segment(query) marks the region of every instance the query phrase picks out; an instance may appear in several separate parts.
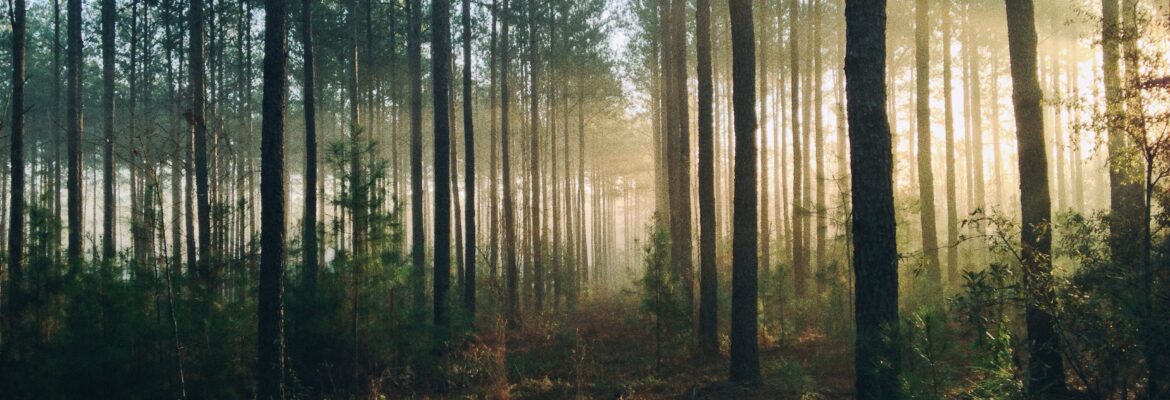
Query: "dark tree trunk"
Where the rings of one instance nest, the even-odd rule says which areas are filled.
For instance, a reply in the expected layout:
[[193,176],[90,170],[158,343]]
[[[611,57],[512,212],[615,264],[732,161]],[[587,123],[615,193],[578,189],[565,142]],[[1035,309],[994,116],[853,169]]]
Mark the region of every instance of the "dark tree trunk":
[[814,253],[816,257],[817,285],[818,293],[815,300],[819,303],[821,298],[827,291],[826,284],[829,278],[827,274],[828,264],[826,258],[827,228],[827,218],[825,178],[823,111],[823,100],[822,35],[823,37],[821,11],[823,0],[815,0],[812,6],[813,32],[812,78],[813,98],[813,146],[814,150],[813,159],[816,166],[814,197],[815,225],[816,240],[814,246]]
[[208,141],[206,119],[206,98],[204,48],[204,0],[191,0],[189,16],[189,88],[191,95],[190,123],[193,130],[194,144],[193,153],[195,173],[195,189],[198,236],[197,272],[201,278],[206,290],[210,292],[213,279],[210,258],[211,235],[210,216],[208,160]]
[[[952,13],[952,6],[948,3],[944,3],[943,9],[942,36],[942,58],[944,105],[946,189],[947,241],[946,267],[948,284],[956,285],[960,283],[958,275],[958,211],[956,187],[954,115],[953,110],[952,60],[951,56],[953,20]],[[965,42],[964,47],[972,44]]]
[[431,25],[432,40],[431,45],[434,142],[434,236],[435,247],[434,254],[433,304],[434,346],[444,346],[448,337],[449,321],[448,302],[447,297],[450,284],[451,244],[451,212],[450,149],[451,141],[449,107],[451,102],[450,77],[451,42],[450,37],[450,0],[434,0],[432,4]]
[[488,258],[490,281],[493,289],[498,290],[497,282],[499,265],[499,237],[500,233],[499,224],[500,193],[499,170],[499,132],[497,128],[497,123],[499,91],[497,89],[498,84],[500,59],[498,54],[499,46],[497,31],[499,12],[497,5],[497,0],[492,0],[491,9],[490,60],[490,86],[489,90],[490,104],[490,141],[489,148],[490,154],[489,172],[490,196],[489,225],[489,241]]
[[856,340],[854,348],[855,395],[858,400],[902,398],[899,376],[901,365],[897,338],[898,324],[898,259],[894,218],[891,134],[886,112],[885,60],[886,56],[886,1],[846,0],[846,45],[845,66],[851,164],[851,180],[853,208]]
[[699,351],[706,356],[716,356],[719,351],[718,337],[717,300],[716,232],[713,145],[714,141],[713,120],[713,90],[711,48],[711,7],[710,0],[698,0],[696,11],[697,26],[696,31],[698,92],[698,145],[699,251],[700,269],[698,331]]
[[503,193],[503,235],[504,259],[506,279],[506,302],[505,312],[509,327],[514,328],[518,326],[519,320],[519,279],[516,250],[515,223],[515,215],[512,194],[512,182],[510,162],[510,104],[511,98],[508,84],[510,60],[510,0],[504,0],[503,11],[504,12],[502,29],[499,45],[503,47],[500,59],[501,133],[501,153]]
[[806,211],[803,206],[804,196],[802,191],[803,185],[803,163],[800,116],[800,80],[799,39],[796,22],[799,17],[799,5],[797,0],[789,0],[790,23],[789,28],[789,36],[790,64],[789,71],[791,78],[791,102],[792,154],[793,177],[792,186],[792,242],[794,293],[797,298],[801,299],[805,297],[808,271],[808,263],[804,245],[805,238],[804,221]]
[[[759,176],[759,201],[758,209],[760,220],[760,256],[759,263],[766,272],[771,268],[771,231],[769,178],[769,155],[765,129],[761,128],[761,139],[758,144]],[[768,62],[769,36],[768,9],[766,0],[758,1],[759,8],[756,17],[761,19],[752,24],[759,27],[760,31],[759,47],[761,51],[757,58],[759,67],[757,74],[758,92],[758,120],[760,125],[766,125],[768,118],[769,67]]]
[[1027,388],[1031,396],[1040,399],[1055,398],[1066,390],[1059,345],[1059,335],[1055,329],[1052,315],[1048,311],[1052,294],[1049,285],[1052,273],[1050,202],[1043,125],[1042,94],[1037,75],[1037,36],[1035,28],[1033,2],[1029,0],[1005,0],[1006,6],[1014,111],[1017,128],[1020,180],[1022,262],[1024,274],[1023,279],[1025,290],[1036,298],[1025,306],[1025,313],[1029,353]]
[[668,124],[667,146],[670,214],[671,256],[672,269],[681,277],[683,301],[689,313],[693,303],[694,289],[691,223],[690,144],[686,63],[687,63],[685,10],[687,6],[685,0],[671,0],[669,24],[663,25],[669,29],[670,59],[664,65],[669,69],[668,80],[672,81],[667,107],[672,108],[671,120]]
[[[347,0],[345,4],[346,10],[346,22],[349,32],[349,45],[346,52],[348,57],[346,67],[349,120],[348,125],[351,135],[352,154],[349,160],[350,166],[350,182],[352,237],[352,253],[356,260],[366,256],[367,213],[370,207],[366,200],[366,193],[369,186],[365,181],[362,160],[366,146],[363,131],[372,127],[360,127],[360,115],[359,68],[360,64],[358,30],[359,23],[356,0]],[[361,272],[361,262],[354,263],[355,283]]]
[[[258,399],[284,399],[284,338],[283,299],[284,283],[286,203],[285,195],[284,134],[285,94],[287,90],[287,78],[286,74],[288,53],[287,32],[288,15],[286,2],[281,0],[266,0],[265,5],[265,41],[264,45],[261,158],[261,255],[258,306]],[[310,34],[305,32],[307,44]],[[311,78],[311,69],[306,75]]]
[[[114,0],[101,0],[101,31],[103,91],[102,95],[103,133],[103,210],[102,263],[105,268],[112,268],[115,256],[114,225],[116,206],[114,188],[114,177],[113,143],[114,139],[115,85],[114,81],[115,67],[115,23],[117,16],[117,7]],[[137,209],[131,211],[137,213]]]
[[82,156],[81,151],[82,119],[82,44],[82,21],[81,0],[67,0],[67,60],[66,64],[67,86],[67,116],[68,152],[67,180],[68,202],[67,207],[68,239],[68,264],[70,272],[76,272],[80,268],[82,252]]
[[9,321],[0,321],[4,331],[7,346],[14,346],[14,336],[19,340],[19,334],[13,335],[11,331],[20,322],[23,311],[24,257],[25,235],[24,231],[25,197],[24,116],[25,111],[24,96],[26,61],[26,0],[15,0],[12,6],[12,77],[10,142],[10,200],[7,251],[9,270],[6,309],[0,310]]
[[936,305],[942,302],[940,267],[938,249],[935,210],[931,142],[932,138],[930,120],[930,67],[930,40],[931,30],[929,22],[929,4],[931,0],[916,0],[915,47],[916,118],[917,126],[916,132],[917,140],[918,186],[921,205],[921,228],[923,253],[925,258],[923,267],[925,271],[924,276],[918,279],[925,280],[916,286],[922,290],[914,294],[924,299],[924,304]]
[[425,285],[426,281],[425,266],[425,238],[423,210],[422,131],[422,87],[421,64],[421,0],[408,0],[409,25],[407,37],[408,45],[408,66],[410,77],[410,109],[411,137],[410,142],[411,160],[411,212],[413,280],[413,299],[417,315],[421,317],[425,309]]
[[535,301],[534,310],[538,313],[542,311],[544,299],[544,271],[541,202],[540,192],[541,182],[539,163],[539,151],[538,138],[540,123],[538,110],[540,89],[538,88],[540,66],[536,25],[537,17],[535,7],[537,0],[527,0],[527,12],[529,80],[529,143],[529,175],[527,180],[529,187],[529,208],[531,229],[529,233],[532,244],[533,256],[532,264]]
[[[52,122],[54,128],[51,137],[53,141],[52,179],[51,177],[52,196],[46,196],[55,219],[61,220],[60,196],[61,188],[61,143],[67,141],[62,136],[63,131],[61,121],[61,88],[62,84],[61,73],[61,28],[60,19],[61,15],[60,0],[53,0],[53,7],[52,72],[53,83],[51,92],[52,104],[51,109],[53,113]],[[57,239],[52,241],[52,248],[58,250],[61,242]],[[55,262],[60,261],[59,252],[52,257]]]
[[758,349],[757,280],[758,267],[757,170],[756,161],[755,68],[755,41],[753,29],[751,0],[731,0],[730,9],[733,61],[733,89],[735,146],[732,274],[732,299],[730,341],[730,381],[757,384],[761,381]]
[[1132,146],[1126,135],[1126,106],[1123,98],[1120,71],[1121,54],[1120,49],[1124,33],[1121,26],[1118,0],[1102,0],[1103,30],[1102,36],[1103,58],[1103,79],[1105,88],[1110,200],[1110,227],[1109,242],[1110,252],[1116,265],[1140,265],[1140,241],[1135,240],[1139,235],[1142,195],[1140,186],[1132,176],[1135,166],[1126,160],[1132,157]]
[[469,314],[470,320],[474,321],[475,310],[476,274],[476,247],[475,178],[474,137],[472,103],[472,85],[471,68],[472,64],[471,53],[471,35],[470,0],[462,0],[462,34],[464,63],[463,76],[463,118],[465,157],[465,204],[464,227],[465,231],[464,282],[463,304],[465,309]]
[[318,262],[317,209],[318,200],[316,195],[318,171],[315,86],[315,74],[312,19],[313,0],[302,0],[301,31],[302,36],[304,80],[302,84],[303,109],[305,124],[305,180],[302,242],[303,246],[302,261],[304,265],[304,277],[307,287],[314,288],[319,272]]

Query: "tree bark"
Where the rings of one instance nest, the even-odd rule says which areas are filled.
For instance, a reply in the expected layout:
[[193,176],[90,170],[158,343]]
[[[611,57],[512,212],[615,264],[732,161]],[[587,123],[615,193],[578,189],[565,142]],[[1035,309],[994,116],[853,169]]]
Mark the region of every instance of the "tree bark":
[[476,288],[476,254],[477,242],[476,235],[475,190],[476,186],[475,177],[475,148],[472,103],[472,81],[471,36],[470,0],[462,0],[462,33],[464,66],[463,71],[463,119],[465,158],[465,204],[464,227],[465,231],[464,282],[463,304],[465,309],[470,315],[470,320],[474,321],[476,302],[475,296]]
[[789,0],[789,52],[791,86],[790,91],[791,99],[792,157],[793,178],[792,183],[792,245],[794,290],[796,298],[804,298],[806,294],[806,288],[808,277],[808,262],[804,247],[805,233],[803,221],[806,211],[803,205],[804,199],[803,190],[803,158],[801,141],[800,74],[799,45],[799,34],[796,22],[799,18],[799,2],[795,0]]
[[450,285],[451,243],[451,186],[448,177],[450,173],[449,153],[450,149],[450,118],[449,114],[450,92],[450,0],[433,0],[432,5],[431,21],[432,77],[434,144],[434,240],[435,244],[433,292],[434,298],[433,308],[434,346],[444,346],[447,339],[450,317],[447,308],[447,293]]
[[[15,0],[12,6],[12,76],[10,142],[10,201],[7,245],[8,267],[8,284],[7,301],[4,305],[3,314],[7,321],[0,321],[3,325],[5,345],[13,348],[20,343],[19,329],[15,329],[22,319],[23,305],[25,227],[25,164],[24,151],[25,115],[24,90],[25,86],[27,25],[26,19],[27,9],[25,0]],[[0,273],[5,272],[0,267]]]
[[758,264],[757,174],[756,159],[755,70],[755,42],[752,18],[752,8],[750,0],[731,0],[729,6],[731,17],[733,64],[733,87],[735,146],[733,231],[732,276],[732,299],[730,345],[730,381],[753,384],[761,382],[758,348],[757,282]]
[[846,40],[845,69],[850,141],[854,243],[856,340],[854,345],[855,395],[858,400],[902,398],[899,375],[901,366],[897,337],[898,325],[898,260],[892,182],[893,178],[891,136],[886,111],[885,61],[886,53],[886,1],[846,0]]
[[509,328],[515,329],[519,324],[519,289],[515,231],[515,216],[512,195],[512,182],[510,162],[510,106],[511,98],[508,84],[510,60],[510,0],[504,0],[503,9],[504,14],[501,34],[499,40],[502,47],[500,62],[501,134],[501,155],[502,171],[501,178],[503,185],[503,231],[504,239],[503,243],[506,280],[506,302],[505,312]]
[[208,140],[206,120],[206,98],[204,46],[204,0],[191,0],[189,16],[189,89],[191,93],[192,108],[190,113],[194,139],[195,197],[197,218],[198,240],[197,270],[202,278],[206,290],[211,291],[210,286],[213,280],[210,258],[211,236],[208,161]]
[[[947,252],[946,256],[947,280],[952,286],[960,283],[958,275],[958,211],[956,187],[955,152],[955,140],[952,71],[952,32],[953,26],[952,7],[951,3],[947,2],[943,5],[942,40],[942,55],[945,131],[945,151],[947,219]],[[965,47],[973,44],[964,42]]]
[[407,36],[408,45],[407,54],[410,79],[410,111],[411,137],[410,141],[411,197],[411,231],[413,275],[413,298],[417,316],[421,317],[425,309],[426,285],[425,262],[426,258],[424,220],[422,150],[422,86],[421,63],[421,0],[408,0],[409,25]]
[[538,138],[540,122],[538,110],[539,104],[539,52],[537,48],[536,12],[535,8],[536,0],[527,0],[528,55],[529,100],[529,172],[528,180],[529,190],[529,197],[528,204],[531,229],[529,233],[532,244],[532,256],[533,284],[535,300],[534,309],[537,313],[542,312],[544,299],[544,271],[541,202],[540,194],[541,182],[539,163],[539,147]]
[[1102,0],[1103,27],[1102,36],[1104,82],[1106,103],[1106,119],[1110,196],[1110,219],[1109,248],[1115,265],[1138,265],[1140,261],[1140,242],[1133,239],[1139,235],[1141,188],[1132,174],[1136,167],[1126,160],[1132,157],[1133,148],[1126,135],[1126,106],[1123,99],[1120,66],[1121,55],[1120,48],[1123,37],[1118,0]]
[[[103,140],[103,208],[102,265],[106,268],[112,268],[115,255],[115,249],[114,224],[116,208],[114,188],[114,177],[113,143],[114,139],[115,87],[114,81],[115,67],[115,21],[117,17],[117,7],[114,0],[102,0],[101,5],[102,86]],[[137,208],[131,211],[137,213]],[[131,47],[135,46],[132,41]]]
[[67,60],[66,64],[67,86],[67,124],[68,144],[67,180],[68,202],[67,206],[68,228],[68,262],[70,273],[77,272],[81,265],[82,247],[82,165],[81,138],[83,127],[82,104],[82,53],[83,49],[81,0],[67,0]]
[[[285,94],[287,90],[286,72],[288,60],[287,3],[281,0],[265,0],[265,38],[264,47],[261,158],[261,255],[258,306],[258,398],[276,400],[284,398],[284,339],[283,300],[284,282],[286,203],[285,195],[284,134]],[[310,97],[313,90],[307,87]],[[306,77],[311,77],[311,67]],[[309,15],[305,7],[305,19]],[[311,37],[307,31],[304,36]]]
[[1050,202],[1043,126],[1042,94],[1037,75],[1037,37],[1035,28],[1033,4],[1032,0],[1005,0],[1006,7],[1014,110],[1017,128],[1020,180],[1022,261],[1024,289],[1036,299],[1025,306],[1025,313],[1029,354],[1027,388],[1030,395],[1039,399],[1055,398],[1065,392],[1065,381],[1059,349],[1060,341],[1049,309],[1052,293],[1049,285],[1052,278]]
[[718,337],[717,300],[718,278],[716,262],[716,234],[714,172],[713,144],[714,140],[713,121],[713,89],[711,51],[711,7],[710,0],[698,0],[696,10],[696,36],[698,91],[698,151],[699,241],[700,281],[699,285],[698,346],[701,353],[709,357],[717,355],[719,351]]
[[916,0],[916,13],[915,36],[916,47],[915,54],[917,145],[918,178],[921,207],[921,225],[922,243],[925,265],[924,282],[919,286],[922,290],[914,294],[923,298],[925,304],[934,306],[942,303],[940,264],[939,260],[935,211],[931,141],[932,137],[930,119],[930,49],[929,0]]
[[312,17],[313,0],[302,0],[301,28],[303,52],[303,66],[304,80],[302,84],[303,109],[305,125],[305,180],[302,242],[303,246],[302,260],[307,287],[311,289],[315,286],[319,273],[318,261],[317,210],[318,148],[317,139],[315,85],[315,74]]
[[491,154],[489,166],[490,174],[489,245],[488,252],[489,256],[488,263],[490,269],[489,274],[493,289],[499,290],[497,283],[499,264],[499,237],[500,233],[499,224],[500,194],[499,169],[499,132],[497,126],[499,92],[497,88],[500,75],[499,71],[500,59],[498,54],[499,48],[499,42],[497,30],[499,15],[497,0],[492,0],[491,7],[491,30],[489,42],[490,46],[490,86],[489,90],[490,102],[490,141],[489,150]]
[[671,250],[671,263],[673,272],[682,278],[684,302],[688,311],[693,303],[694,290],[691,224],[690,145],[686,64],[687,59],[685,27],[685,12],[686,4],[684,0],[671,0],[668,22],[663,25],[668,31],[668,60],[664,65],[668,71],[665,81],[669,82],[666,108],[670,110],[667,123],[668,131],[666,137],[668,167]]

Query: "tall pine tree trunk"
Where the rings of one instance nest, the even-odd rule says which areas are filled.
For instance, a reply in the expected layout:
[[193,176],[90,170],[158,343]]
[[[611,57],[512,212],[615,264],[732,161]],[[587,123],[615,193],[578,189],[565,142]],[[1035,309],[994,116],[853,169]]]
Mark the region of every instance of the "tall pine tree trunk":
[[81,151],[82,119],[82,45],[82,23],[81,0],[67,0],[67,60],[66,64],[67,86],[67,123],[66,127],[68,138],[67,186],[68,196],[67,212],[68,216],[68,262],[70,273],[77,272],[81,265],[82,247],[82,155]]
[[799,18],[799,2],[795,0],[789,0],[789,62],[789,72],[791,79],[790,93],[791,97],[791,106],[792,162],[793,175],[792,186],[792,246],[794,289],[796,298],[804,298],[806,294],[806,288],[808,277],[808,263],[804,245],[805,239],[805,231],[803,222],[806,211],[804,207],[803,180],[804,173],[801,134],[800,82],[799,37],[797,25]]
[[541,182],[539,163],[540,156],[538,138],[540,122],[538,110],[539,104],[539,52],[537,48],[536,14],[535,7],[537,0],[527,0],[528,57],[529,99],[529,174],[527,178],[529,193],[528,203],[530,226],[529,234],[532,245],[532,256],[533,286],[535,298],[534,309],[537,313],[543,311],[544,293],[544,271],[541,202],[540,194]]
[[1008,34],[1015,120],[1016,120],[1020,178],[1022,263],[1024,288],[1033,298],[1025,305],[1025,314],[1029,355],[1027,389],[1032,397],[1040,399],[1058,398],[1066,390],[1060,350],[1059,335],[1054,326],[1053,316],[1048,312],[1052,293],[1049,284],[1052,272],[1051,249],[1051,208],[1043,126],[1042,94],[1037,74],[1037,39],[1032,0],[1006,0]]
[[1109,246],[1114,262],[1118,265],[1137,265],[1138,261],[1137,241],[1133,240],[1136,235],[1136,215],[1140,198],[1140,189],[1133,181],[1130,175],[1130,165],[1125,161],[1129,155],[1131,148],[1125,133],[1125,105],[1122,96],[1122,86],[1120,72],[1120,46],[1123,34],[1120,19],[1119,0],[1102,0],[1103,27],[1102,36],[1103,60],[1103,78],[1105,90],[1110,198],[1110,223]]
[[412,277],[412,293],[416,316],[421,318],[425,308],[426,281],[425,266],[426,255],[424,222],[422,150],[422,86],[421,63],[421,0],[408,0],[408,30],[407,37],[408,45],[407,54],[410,79],[410,131],[411,209]]
[[886,48],[886,1],[846,0],[846,45],[845,66],[851,162],[851,179],[853,210],[856,336],[854,349],[855,395],[858,400],[902,398],[900,375],[901,367],[899,349],[896,341],[898,326],[898,260],[893,195],[893,160],[891,134],[886,112],[885,62]]
[[[102,79],[103,92],[102,96],[103,130],[103,215],[102,262],[104,267],[112,268],[115,254],[114,231],[115,209],[113,144],[114,138],[114,107],[115,41],[115,21],[117,17],[116,5],[114,0],[102,0],[101,5]],[[137,209],[131,211],[136,213]]]
[[[266,0],[265,5],[265,37],[264,48],[261,159],[261,255],[258,306],[258,377],[257,398],[267,400],[284,399],[284,342],[283,299],[285,268],[285,194],[284,135],[285,93],[287,89],[287,4],[281,0]],[[307,76],[311,77],[311,67]],[[311,37],[307,31],[304,36]]]
[[471,33],[470,0],[462,0],[462,32],[464,67],[463,72],[463,119],[465,158],[465,213],[464,218],[465,240],[464,283],[463,306],[473,322],[476,306],[475,298],[476,288],[476,256],[477,241],[476,237],[475,154],[475,148],[472,103],[472,85],[471,68],[472,64],[471,53]]
[[303,51],[303,73],[302,92],[305,129],[305,179],[302,241],[303,245],[302,261],[304,266],[305,282],[310,289],[314,287],[319,274],[318,262],[317,207],[318,168],[315,84],[315,75],[312,16],[313,0],[302,0],[301,31]]
[[2,321],[6,340],[5,345],[13,346],[20,341],[19,333],[14,335],[11,330],[21,322],[23,310],[24,261],[25,233],[24,227],[25,201],[24,112],[25,114],[24,96],[26,61],[26,37],[27,29],[26,16],[27,12],[25,0],[15,0],[12,6],[12,76],[10,142],[10,199],[7,249],[8,263],[8,284],[6,309],[0,310],[9,321]]
[[734,202],[733,216],[734,222],[732,245],[732,298],[730,344],[730,381],[757,384],[761,381],[758,349],[757,281],[758,267],[758,241],[757,196],[756,139],[757,123],[755,109],[755,44],[751,0],[731,0],[730,6],[732,37],[732,60],[735,143]]
[[450,315],[448,311],[447,294],[450,285],[451,241],[451,194],[449,152],[451,134],[449,108],[450,100],[450,60],[451,56],[450,23],[450,0],[434,0],[432,3],[431,26],[432,39],[431,43],[434,142],[434,183],[435,187],[434,230],[435,253],[434,257],[433,304],[434,346],[444,346],[448,336]]
[[919,287],[923,289],[914,294],[923,298],[924,304],[935,305],[942,302],[940,264],[938,254],[937,231],[936,226],[931,142],[932,138],[930,119],[931,112],[929,103],[930,91],[930,49],[929,0],[917,0],[915,9],[916,13],[915,36],[916,40],[915,57],[917,138],[918,152],[918,182],[921,207],[921,223],[922,245],[924,257],[924,281]]
[[[947,251],[946,258],[947,282],[954,285],[959,283],[958,274],[958,212],[956,186],[955,153],[955,140],[952,71],[952,38],[953,20],[951,3],[947,2],[943,5],[942,40],[942,55],[945,131],[945,150],[947,222]],[[964,46],[973,45],[965,42]]]
[[510,160],[510,107],[511,97],[509,88],[510,44],[509,32],[510,28],[510,0],[504,0],[503,9],[503,21],[502,30],[498,45],[502,46],[499,77],[500,81],[501,115],[501,155],[502,171],[501,175],[503,196],[503,242],[506,288],[505,314],[510,328],[518,328],[519,320],[519,276],[517,262],[515,228],[515,215],[512,194],[512,182]]
[[718,278],[716,262],[716,233],[713,142],[714,142],[713,119],[713,90],[711,52],[711,7],[710,0],[698,0],[696,8],[696,37],[698,89],[698,148],[699,244],[700,278],[699,289],[698,342],[700,352],[708,357],[717,355],[719,351],[718,337],[717,300]]

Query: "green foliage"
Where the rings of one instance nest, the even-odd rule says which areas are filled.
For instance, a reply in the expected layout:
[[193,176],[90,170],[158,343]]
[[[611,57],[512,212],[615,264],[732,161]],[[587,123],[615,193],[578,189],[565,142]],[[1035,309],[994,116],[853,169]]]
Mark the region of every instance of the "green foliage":
[[644,249],[645,270],[639,282],[641,289],[641,308],[653,325],[656,349],[656,364],[661,362],[664,350],[680,348],[676,344],[690,336],[691,312],[684,290],[690,290],[685,287],[679,274],[673,272],[670,267],[670,240],[668,231],[655,225],[649,229],[648,239]]

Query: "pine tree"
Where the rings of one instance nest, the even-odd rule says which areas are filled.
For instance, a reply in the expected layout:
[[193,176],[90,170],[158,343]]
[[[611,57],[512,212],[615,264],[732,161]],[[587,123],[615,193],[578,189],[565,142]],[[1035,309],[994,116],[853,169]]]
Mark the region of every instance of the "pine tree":
[[758,265],[757,172],[755,160],[757,123],[755,113],[755,45],[751,0],[731,0],[730,6],[732,36],[733,90],[735,141],[734,206],[733,215],[734,223],[732,265],[732,301],[730,343],[730,381],[754,384],[761,382],[758,348],[757,281]]
[[714,141],[713,120],[713,90],[710,29],[711,0],[698,0],[696,7],[696,38],[698,86],[698,144],[699,244],[700,269],[698,331],[699,351],[707,356],[718,355],[717,282],[715,201],[713,145]]
[[886,39],[886,2],[882,0],[845,0],[846,46],[845,66],[851,164],[855,290],[856,343],[854,347],[855,395],[858,400],[902,398],[899,375],[901,366],[897,338],[898,324],[898,260],[893,198],[893,159],[890,129],[887,117],[885,75]]
[[257,399],[276,400],[284,398],[284,335],[283,302],[285,267],[285,211],[284,118],[286,103],[288,51],[287,2],[280,0],[265,0],[265,38],[264,45],[261,162],[261,253],[258,307],[258,332]]
[[1047,172],[1048,164],[1045,148],[1043,114],[1041,103],[1042,93],[1037,75],[1037,40],[1033,2],[1029,0],[1004,0],[1007,7],[1008,40],[1013,91],[1012,95],[1017,129],[1020,181],[1022,261],[1024,289],[1036,298],[1025,306],[1025,314],[1029,355],[1027,389],[1032,398],[1043,399],[1059,398],[1066,390],[1058,333],[1055,329],[1053,317],[1048,310],[1047,303],[1051,296],[1052,263],[1051,258],[1051,207]]

